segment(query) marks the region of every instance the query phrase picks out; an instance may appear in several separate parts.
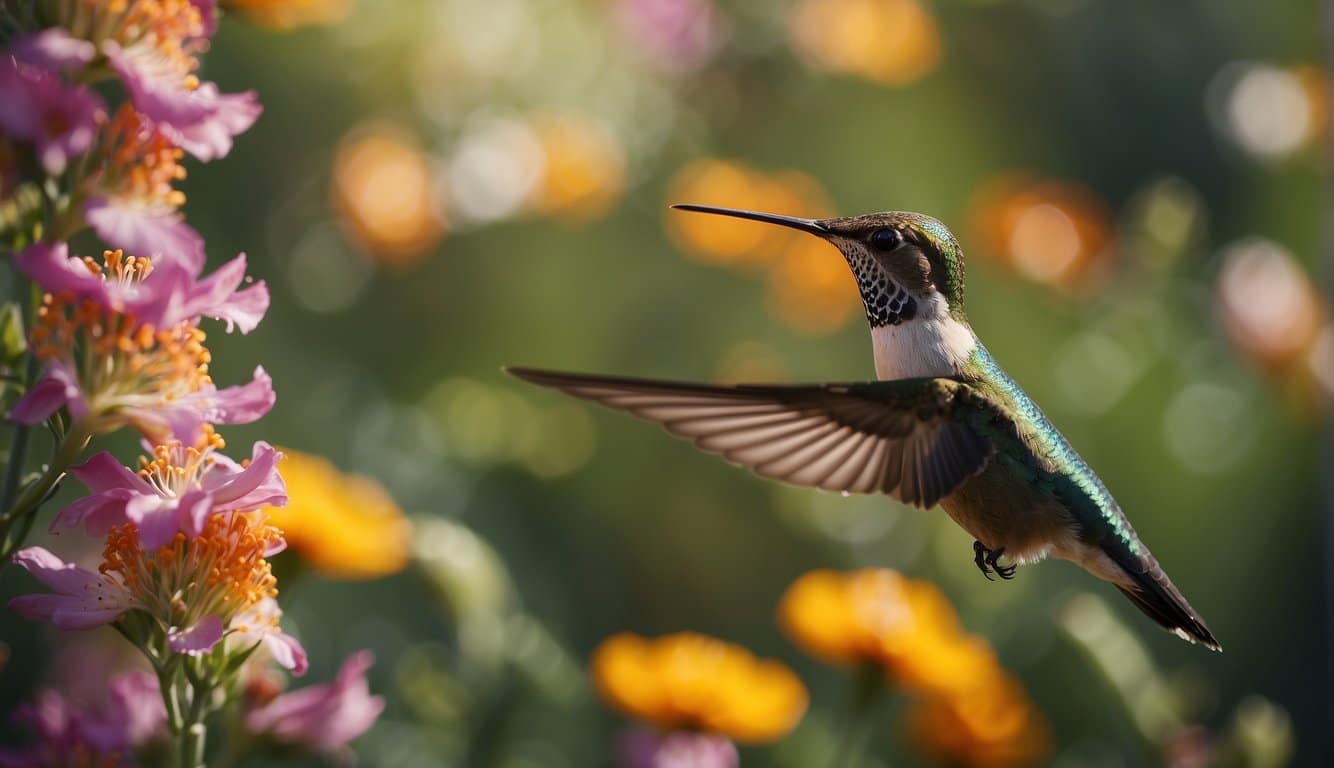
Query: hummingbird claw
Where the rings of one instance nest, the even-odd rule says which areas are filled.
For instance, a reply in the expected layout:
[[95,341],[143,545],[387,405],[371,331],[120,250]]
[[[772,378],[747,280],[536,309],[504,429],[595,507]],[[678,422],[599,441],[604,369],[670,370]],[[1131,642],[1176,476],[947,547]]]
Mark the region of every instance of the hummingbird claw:
[[1014,565],[1000,565],[997,560],[1004,555],[1005,548],[1001,547],[991,551],[979,541],[975,541],[973,546],[974,550],[974,562],[985,577],[993,582],[992,573],[1004,580],[1013,580],[1017,567]]
[[974,552],[974,562],[983,575],[990,581],[994,581],[991,575],[991,568],[988,562],[989,550],[979,541],[975,541],[973,546]]

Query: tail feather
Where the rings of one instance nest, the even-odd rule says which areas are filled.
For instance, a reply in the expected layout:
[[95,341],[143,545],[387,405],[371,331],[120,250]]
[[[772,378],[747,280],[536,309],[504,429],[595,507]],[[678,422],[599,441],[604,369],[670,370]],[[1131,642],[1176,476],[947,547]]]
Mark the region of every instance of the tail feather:
[[1154,558],[1146,554],[1142,569],[1125,569],[1133,584],[1116,586],[1144,613],[1169,631],[1190,642],[1197,642],[1214,651],[1221,651],[1222,647],[1202,619],[1172,582]]

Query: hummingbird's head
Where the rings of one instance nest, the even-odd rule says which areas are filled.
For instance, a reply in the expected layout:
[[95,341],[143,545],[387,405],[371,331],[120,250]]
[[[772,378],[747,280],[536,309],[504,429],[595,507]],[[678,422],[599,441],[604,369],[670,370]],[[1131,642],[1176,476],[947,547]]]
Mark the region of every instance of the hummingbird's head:
[[797,229],[827,240],[841,252],[855,277],[865,308],[868,321],[873,329],[910,322],[920,317],[945,315],[964,322],[963,299],[964,269],[961,249],[956,239],[942,223],[932,217],[910,212],[886,212],[839,218],[807,219],[719,207],[681,204],[672,207],[682,210],[714,214],[754,220]]

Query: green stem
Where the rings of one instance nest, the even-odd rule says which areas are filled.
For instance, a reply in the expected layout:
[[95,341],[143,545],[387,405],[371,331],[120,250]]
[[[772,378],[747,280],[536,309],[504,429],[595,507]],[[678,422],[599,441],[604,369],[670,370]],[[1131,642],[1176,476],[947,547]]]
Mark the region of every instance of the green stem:
[[12,508],[8,509],[0,519],[0,535],[4,538],[0,544],[0,561],[8,558],[22,543],[31,527],[37,511],[70,466],[80,457],[90,438],[89,434],[82,429],[74,428],[65,436],[48,466],[37,480],[25,488]]
[[853,768],[859,760],[879,697],[885,688],[884,672],[880,667],[868,664],[859,669],[853,681],[843,735],[831,763],[831,768]]

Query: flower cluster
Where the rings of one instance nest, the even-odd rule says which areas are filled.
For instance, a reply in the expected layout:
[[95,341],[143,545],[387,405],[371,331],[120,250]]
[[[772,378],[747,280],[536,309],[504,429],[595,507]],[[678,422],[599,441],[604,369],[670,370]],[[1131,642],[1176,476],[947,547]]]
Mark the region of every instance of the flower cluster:
[[873,675],[880,675],[915,696],[909,720],[912,737],[924,752],[952,765],[1004,768],[1037,764],[1047,752],[1046,726],[1019,682],[1002,668],[986,640],[963,632],[954,609],[939,588],[928,582],[910,579],[888,569],[869,569],[851,572],[811,571],[791,585],[779,604],[780,623],[794,642],[814,657],[833,663],[857,665]]
[[[254,92],[227,94],[197,74],[220,15],[213,0],[81,0],[6,13],[6,45],[0,59],[0,250],[32,284],[37,299],[27,312],[26,342],[4,352],[8,419],[16,425],[0,494],[0,555],[28,572],[48,589],[10,600],[10,610],[68,631],[111,625],[143,653],[153,671],[113,680],[107,705],[85,711],[55,693],[44,693],[20,718],[38,737],[32,751],[5,756],[5,764],[122,764],[153,743],[167,742],[171,763],[194,767],[205,763],[209,719],[224,706],[260,741],[333,752],[369,728],[384,704],[367,689],[368,653],[352,657],[333,684],[260,697],[236,695],[245,677],[274,665],[301,676],[308,668],[305,650],[281,625],[277,580],[269,560],[287,545],[271,514],[289,500],[275,448],[257,441],[243,462],[228,457],[216,426],[254,422],[274,407],[275,396],[269,376],[258,366],[247,383],[215,385],[205,326],[211,321],[244,334],[256,329],[270,305],[267,285],[248,276],[244,254],[208,272],[203,238],[183,218],[183,162],[221,159],[262,112]],[[89,569],[38,546],[20,548],[43,506],[67,472],[89,491],[53,517],[52,533],[78,529],[100,542],[101,559]],[[80,461],[91,438],[127,428],[142,437],[145,454],[133,469],[105,451]],[[52,436],[53,457],[30,474],[26,466],[29,444],[43,427]],[[68,241],[87,229],[106,246],[99,258],[73,254]],[[110,105],[94,82],[116,78],[126,98]],[[4,308],[6,318],[23,316],[17,302]]]
[[601,694],[614,706],[665,731],[666,737],[644,732],[630,732],[623,745],[625,764],[633,766],[691,765],[706,768],[728,768],[737,765],[736,752],[730,740],[758,743],[777,741],[791,731],[806,711],[808,696],[805,687],[791,670],[778,661],[757,659],[743,648],[696,633],[684,632],[653,639],[624,632],[608,639],[595,651],[591,664],[593,678]]

